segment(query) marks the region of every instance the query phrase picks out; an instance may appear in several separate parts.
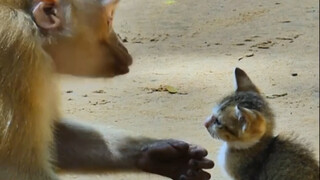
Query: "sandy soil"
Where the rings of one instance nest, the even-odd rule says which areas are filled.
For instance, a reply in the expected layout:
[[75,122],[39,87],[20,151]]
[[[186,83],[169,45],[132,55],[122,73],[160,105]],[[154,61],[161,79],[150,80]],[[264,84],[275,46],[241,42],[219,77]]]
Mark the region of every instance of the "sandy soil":
[[[209,158],[216,160],[217,152],[221,143],[211,138],[203,126],[203,121],[210,113],[217,100],[233,90],[232,73],[235,66],[243,68],[262,91],[268,96],[276,94],[285,94],[287,95],[269,100],[277,117],[277,133],[293,131],[303,139],[310,143],[309,147],[314,149],[317,158],[319,158],[319,24],[319,9],[317,0],[270,0],[266,1],[246,0],[239,1],[225,0],[177,0],[168,4],[166,0],[122,0],[117,11],[115,23],[115,28],[121,37],[127,41],[126,45],[134,58],[134,63],[129,74],[112,79],[82,79],[70,77],[63,77],[61,84],[64,109],[67,116],[94,124],[110,125],[142,134],[148,136],[160,138],[178,138],[204,146],[210,151]],[[64,175],[63,180],[103,180],[158,180],[166,178],[145,174],[124,173],[120,174],[96,175]],[[181,94],[170,94],[166,92],[151,92],[150,89],[157,88],[162,85],[170,85],[176,87]],[[211,171],[213,178],[219,180],[225,179],[218,166]]]

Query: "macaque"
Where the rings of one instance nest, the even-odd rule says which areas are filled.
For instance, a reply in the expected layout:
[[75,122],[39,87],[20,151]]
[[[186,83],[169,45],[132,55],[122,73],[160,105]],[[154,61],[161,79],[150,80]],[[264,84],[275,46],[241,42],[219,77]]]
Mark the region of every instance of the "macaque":
[[84,172],[98,173],[112,170],[123,171],[141,171],[158,174],[175,180],[179,179],[192,180],[205,180],[210,179],[210,174],[203,170],[213,168],[213,162],[206,158],[207,153],[205,149],[179,140],[169,139],[156,139],[127,135],[112,129],[102,130],[80,124],[63,118],[59,110],[58,91],[55,84],[55,77],[57,73],[94,77],[112,77],[130,72],[129,67],[132,63],[132,58],[126,49],[118,39],[112,27],[114,11],[119,0],[0,0],[0,180],[58,180],[58,172]]

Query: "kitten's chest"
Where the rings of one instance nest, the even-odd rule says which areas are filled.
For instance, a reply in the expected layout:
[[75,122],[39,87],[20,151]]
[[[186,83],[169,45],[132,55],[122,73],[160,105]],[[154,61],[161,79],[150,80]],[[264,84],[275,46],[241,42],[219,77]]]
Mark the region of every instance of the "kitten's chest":
[[231,165],[228,162],[228,156],[227,158],[228,152],[228,148],[226,143],[223,143],[223,144],[220,149],[217,157],[218,161],[218,164],[222,170],[223,174],[228,177],[232,176],[232,173],[230,172],[229,171],[230,168],[227,168]]
[[242,155],[238,153],[232,152],[228,149],[228,147],[226,143],[224,143],[220,149],[218,156],[218,163],[222,168],[226,175],[233,178],[234,179],[241,179],[241,176],[239,172],[242,172],[241,168],[246,166],[248,162]]

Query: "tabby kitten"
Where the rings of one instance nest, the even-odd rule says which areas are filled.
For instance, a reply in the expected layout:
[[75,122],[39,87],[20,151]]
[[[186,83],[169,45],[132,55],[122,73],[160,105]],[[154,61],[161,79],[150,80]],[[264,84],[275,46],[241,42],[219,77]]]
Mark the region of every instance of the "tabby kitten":
[[312,152],[304,147],[303,145],[296,142],[294,138],[290,138],[279,136],[274,136],[273,130],[274,128],[274,116],[268,104],[257,88],[243,70],[235,68],[235,79],[236,89],[234,93],[226,97],[214,108],[212,116],[204,123],[212,137],[224,141],[224,144],[221,149],[218,157],[221,164],[229,176],[236,180],[319,180],[319,164],[314,158]]

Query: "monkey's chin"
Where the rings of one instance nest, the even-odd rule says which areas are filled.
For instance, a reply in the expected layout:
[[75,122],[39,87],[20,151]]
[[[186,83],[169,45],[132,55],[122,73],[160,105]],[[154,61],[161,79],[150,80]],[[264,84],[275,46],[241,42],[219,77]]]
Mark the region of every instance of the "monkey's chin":
[[130,71],[129,67],[124,67],[122,68],[117,70],[112,73],[114,74],[107,76],[109,77],[113,77],[117,76],[124,75],[130,72]]

